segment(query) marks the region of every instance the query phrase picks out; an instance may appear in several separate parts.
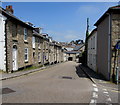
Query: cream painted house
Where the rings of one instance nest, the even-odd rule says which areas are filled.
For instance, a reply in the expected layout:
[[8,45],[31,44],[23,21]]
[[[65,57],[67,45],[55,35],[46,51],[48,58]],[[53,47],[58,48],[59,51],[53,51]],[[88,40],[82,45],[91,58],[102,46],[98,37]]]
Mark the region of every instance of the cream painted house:
[[97,48],[97,28],[93,30],[88,37],[88,52],[87,56],[88,54],[87,59],[87,66],[92,69],[92,70],[97,71],[96,64]]

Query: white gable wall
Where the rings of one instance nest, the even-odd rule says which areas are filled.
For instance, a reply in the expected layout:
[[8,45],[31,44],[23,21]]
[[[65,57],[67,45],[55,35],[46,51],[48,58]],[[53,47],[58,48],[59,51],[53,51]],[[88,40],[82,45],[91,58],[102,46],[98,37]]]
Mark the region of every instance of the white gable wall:
[[0,16],[0,70],[4,70],[5,71],[6,70],[6,66],[4,65],[6,65],[5,54],[5,23],[6,17],[4,17],[1,13]]
[[94,32],[90,37],[88,40],[88,54],[87,63],[88,67],[95,71],[97,71],[96,65],[96,61],[97,51],[96,53],[97,49],[97,32]]

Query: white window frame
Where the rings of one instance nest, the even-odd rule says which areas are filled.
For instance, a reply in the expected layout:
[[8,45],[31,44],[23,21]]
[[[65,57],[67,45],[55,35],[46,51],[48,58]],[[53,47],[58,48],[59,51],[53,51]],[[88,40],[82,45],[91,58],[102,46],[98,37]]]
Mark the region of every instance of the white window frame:
[[24,28],[24,40],[27,41],[28,34],[27,29],[28,28]]
[[32,39],[32,47],[35,48],[35,36],[33,36]]
[[41,49],[40,37],[38,40],[38,49]]
[[38,62],[41,62],[41,54],[42,53],[38,52]]
[[[28,48],[25,48],[24,51],[24,56],[25,62],[28,62]],[[27,54],[27,60],[25,57]]]

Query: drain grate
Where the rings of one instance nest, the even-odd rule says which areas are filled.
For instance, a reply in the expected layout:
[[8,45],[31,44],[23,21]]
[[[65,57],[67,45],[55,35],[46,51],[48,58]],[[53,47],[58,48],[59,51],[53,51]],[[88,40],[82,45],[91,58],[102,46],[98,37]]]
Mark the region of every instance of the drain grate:
[[15,92],[15,91],[9,88],[2,88],[2,94],[7,94]]
[[64,79],[74,79],[72,77],[64,76],[61,77]]

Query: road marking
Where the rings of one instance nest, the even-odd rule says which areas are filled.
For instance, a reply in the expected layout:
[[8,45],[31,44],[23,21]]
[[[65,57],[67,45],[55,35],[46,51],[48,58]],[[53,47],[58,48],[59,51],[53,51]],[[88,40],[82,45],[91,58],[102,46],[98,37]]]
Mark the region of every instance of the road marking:
[[92,89],[96,92],[98,92],[98,88],[94,88]]
[[110,97],[106,99],[108,100],[107,101],[111,102],[112,101]]
[[95,87],[97,87],[97,85],[95,84],[91,84]]
[[93,98],[98,98],[98,94],[95,92],[93,92]]
[[92,104],[98,102],[94,99],[91,99],[90,103]]
[[112,92],[115,92],[120,93],[120,91],[118,90],[115,89],[117,88],[112,88],[108,87],[98,84],[98,85],[103,87],[106,88],[108,88],[106,89]]
[[108,92],[106,91],[102,92],[105,94],[108,94]]
[[113,104],[109,103],[112,101],[107,90],[108,89],[103,89],[103,92],[106,97],[107,95],[106,104],[111,105]]
[[107,89],[102,89],[105,91],[107,91]]
[[96,84],[92,84],[93,86],[93,91],[91,100],[89,105],[96,105],[98,96],[98,89]]
[[104,94],[108,97],[109,97],[109,94]]

